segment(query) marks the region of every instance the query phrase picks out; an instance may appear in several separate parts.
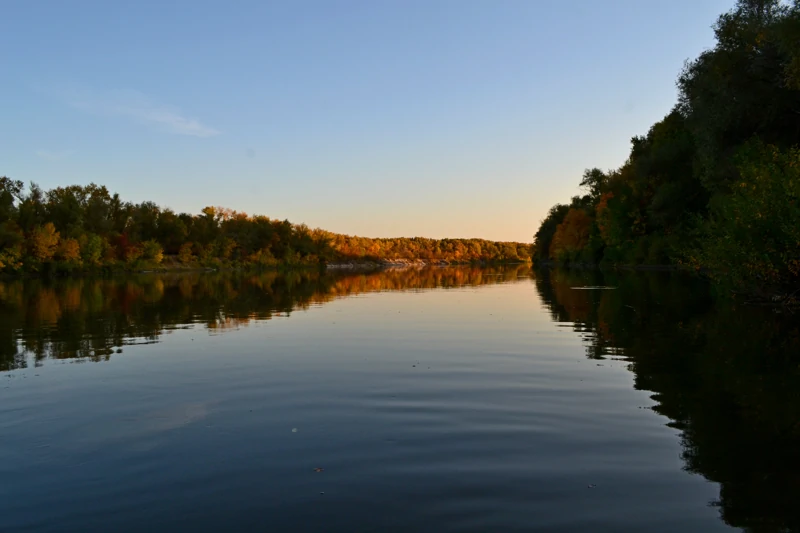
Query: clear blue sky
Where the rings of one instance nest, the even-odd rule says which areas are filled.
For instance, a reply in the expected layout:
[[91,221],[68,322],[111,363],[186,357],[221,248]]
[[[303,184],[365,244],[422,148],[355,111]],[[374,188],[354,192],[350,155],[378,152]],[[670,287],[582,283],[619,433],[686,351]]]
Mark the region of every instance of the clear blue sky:
[[117,1],[4,0],[0,6],[0,174],[47,187],[98,182],[132,201],[151,200],[179,211],[198,212],[205,205],[219,205],[343,233],[373,236],[477,237],[528,242],[550,205],[574,196],[584,167],[618,168],[628,155],[629,140],[669,112],[676,99],[675,80],[684,62],[713,45],[712,23],[734,0],[581,0],[549,2],[535,0],[261,1]]

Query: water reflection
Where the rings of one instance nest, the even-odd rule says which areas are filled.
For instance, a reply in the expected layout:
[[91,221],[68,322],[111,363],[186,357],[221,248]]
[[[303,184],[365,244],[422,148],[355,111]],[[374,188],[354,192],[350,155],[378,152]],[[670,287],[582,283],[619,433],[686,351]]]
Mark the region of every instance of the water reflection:
[[103,361],[122,351],[125,345],[157,341],[164,331],[195,324],[217,331],[241,327],[253,320],[268,320],[277,315],[289,315],[292,311],[327,302],[337,298],[369,292],[463,287],[507,282],[530,276],[530,268],[524,264],[500,268],[451,268],[401,269],[367,273],[322,273],[315,271],[245,275],[235,273],[150,275],[127,279],[72,279],[51,281],[33,280],[0,282],[0,372],[40,365],[47,359],[75,359],[85,361]]
[[[721,519],[731,526],[759,533],[800,531],[800,363],[800,323],[796,315],[716,302],[703,282],[667,273],[532,272],[527,266],[496,269],[449,268],[354,274],[306,272],[286,274],[239,275],[233,273],[144,276],[133,279],[0,282],[0,370],[7,371],[42,364],[47,360],[104,361],[133,343],[157,342],[164,331],[196,325],[215,332],[240,327],[343,297],[371,292],[472,286],[532,280],[552,320],[582,336],[588,359],[624,359],[633,375],[635,388],[653,392],[654,410],[667,418],[669,425],[681,433],[684,469],[720,484],[720,496],[709,504],[719,507]],[[148,430],[171,428],[208,416],[208,405],[194,400],[146,415],[145,419],[154,421]]]
[[[602,274],[594,272],[542,272],[535,278],[537,288],[554,321],[569,322],[585,337],[588,358],[624,357],[635,376],[635,388],[654,392],[655,410],[669,418],[671,426],[681,430],[684,468],[721,484],[720,499],[710,504],[720,507],[721,518],[729,525],[754,532],[800,531],[800,410],[800,326],[797,316],[785,312],[713,302],[708,289],[701,282],[670,274]],[[618,287],[614,290],[573,290],[580,285],[604,285]]]

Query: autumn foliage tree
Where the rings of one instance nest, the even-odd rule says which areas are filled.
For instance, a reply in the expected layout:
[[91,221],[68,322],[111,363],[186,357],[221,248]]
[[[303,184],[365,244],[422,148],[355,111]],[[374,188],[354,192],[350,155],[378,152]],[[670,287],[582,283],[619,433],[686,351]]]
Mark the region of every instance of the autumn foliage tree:
[[79,242],[73,238],[62,239],[59,244],[56,253],[56,259],[64,264],[68,268],[73,268],[81,265],[81,255]]
[[30,233],[27,238],[29,257],[35,265],[49,262],[54,256],[59,245],[60,235],[53,223],[48,222],[41,226],[36,226]]
[[588,246],[593,219],[582,209],[571,208],[567,213],[563,221],[558,225],[550,246],[549,254],[551,259],[560,260],[565,260],[569,257],[578,254]]
[[0,271],[58,271],[157,268],[165,263],[220,268],[241,267],[318,266],[327,262],[423,260],[429,262],[525,262],[530,260],[530,245],[521,243],[488,241],[477,239],[369,238],[337,234],[259,215],[253,216],[227,208],[207,206],[197,215],[173,212],[152,202],[136,204],[124,202],[105,188],[97,185],[59,187],[46,192],[32,183],[26,194],[20,182],[3,177],[0,181]]

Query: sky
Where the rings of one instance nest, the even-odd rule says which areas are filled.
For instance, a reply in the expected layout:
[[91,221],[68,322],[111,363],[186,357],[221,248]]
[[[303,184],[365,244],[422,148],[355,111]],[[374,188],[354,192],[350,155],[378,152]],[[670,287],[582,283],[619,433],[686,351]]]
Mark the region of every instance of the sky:
[[677,97],[675,82],[684,62],[714,45],[712,26],[718,16],[732,7],[734,0],[580,0],[549,2],[542,0],[303,0],[163,1],[3,0],[0,4],[0,174],[47,188],[96,182],[134,202],[150,200],[180,212],[199,213],[204,206],[221,206],[347,234],[374,237],[472,237],[529,242],[548,209],[580,192],[577,185],[585,168],[617,169],[627,158],[631,137],[643,134],[672,109]]

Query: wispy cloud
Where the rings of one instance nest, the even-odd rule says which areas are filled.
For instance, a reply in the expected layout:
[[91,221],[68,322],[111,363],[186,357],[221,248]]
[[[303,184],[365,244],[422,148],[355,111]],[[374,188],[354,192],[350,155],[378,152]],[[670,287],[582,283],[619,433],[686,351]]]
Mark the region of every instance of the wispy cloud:
[[39,158],[51,161],[61,160],[70,156],[74,153],[72,150],[61,150],[57,151],[45,150],[41,149],[36,151],[36,154]]
[[156,127],[175,134],[202,137],[208,137],[219,135],[219,131],[181,113],[177,108],[158,103],[153,101],[143,94],[137,91],[115,91],[102,93],[85,89],[79,89],[71,88],[62,94],[67,103],[72,107],[89,113],[106,116],[127,118],[137,123]]

